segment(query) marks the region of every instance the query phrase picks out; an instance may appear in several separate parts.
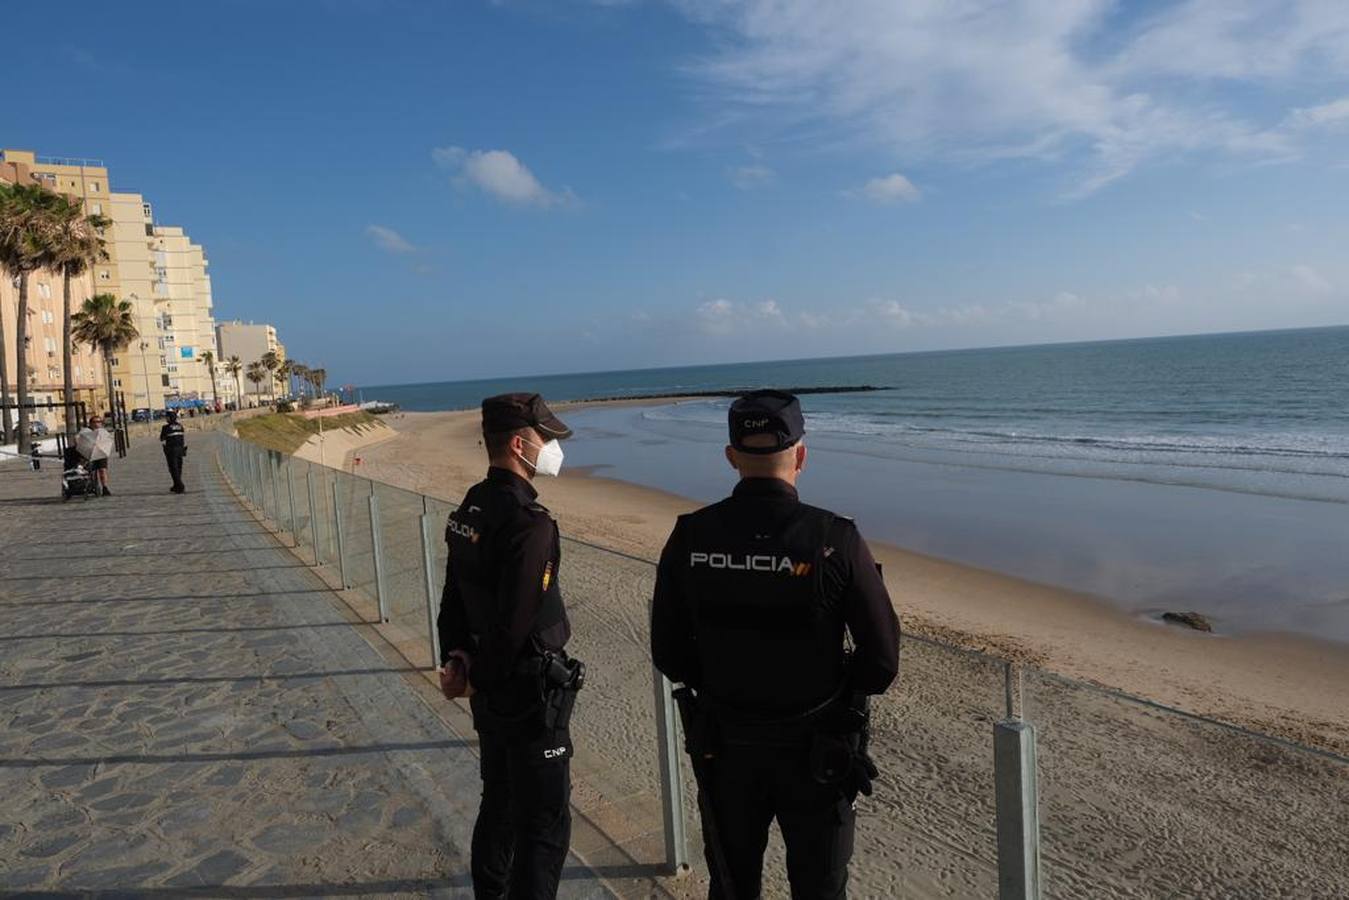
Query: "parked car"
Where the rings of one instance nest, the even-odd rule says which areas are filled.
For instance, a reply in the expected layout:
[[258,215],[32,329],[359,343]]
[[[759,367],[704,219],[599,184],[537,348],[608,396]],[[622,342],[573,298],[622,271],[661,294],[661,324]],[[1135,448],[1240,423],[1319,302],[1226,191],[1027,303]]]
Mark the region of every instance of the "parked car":
[[152,415],[150,408],[136,408],[131,411],[131,420],[134,422],[147,422],[151,421]]
[[30,423],[30,435],[34,437],[45,437],[49,435],[49,430],[45,423],[39,420],[32,420]]

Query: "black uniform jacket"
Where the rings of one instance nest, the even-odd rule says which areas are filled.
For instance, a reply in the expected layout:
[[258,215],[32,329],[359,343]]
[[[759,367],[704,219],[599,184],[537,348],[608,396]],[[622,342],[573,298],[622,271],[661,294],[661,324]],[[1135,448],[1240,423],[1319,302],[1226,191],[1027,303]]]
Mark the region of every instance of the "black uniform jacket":
[[[727,705],[770,714],[810,708],[843,688],[857,693],[880,694],[890,685],[898,671],[899,624],[878,568],[852,521],[801,503],[793,486],[772,477],[742,479],[729,499],[680,518],[661,554],[650,617],[653,664],[671,680],[684,683]],[[855,648],[844,672],[844,627]]]
[[560,543],[557,525],[547,509],[537,502],[537,493],[527,480],[504,468],[492,467],[483,481],[469,489],[459,508],[450,516],[446,536],[449,547],[445,583],[438,620],[442,666],[454,650],[466,651],[472,658],[470,681],[477,692],[490,692],[507,684],[531,641],[541,649],[561,650],[571,634],[559,588]]
[[168,423],[161,428],[160,438],[162,445],[167,452],[179,454],[184,453],[186,448],[185,439],[185,428],[179,423]]

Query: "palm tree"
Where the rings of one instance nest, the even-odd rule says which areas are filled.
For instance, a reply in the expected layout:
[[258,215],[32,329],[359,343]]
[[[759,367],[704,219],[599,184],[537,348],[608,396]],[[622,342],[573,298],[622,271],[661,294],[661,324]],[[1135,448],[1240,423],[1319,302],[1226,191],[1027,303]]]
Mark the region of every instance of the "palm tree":
[[292,370],[292,363],[288,360],[281,360],[276,371],[276,376],[284,385],[286,396],[290,397],[293,393],[290,377]]
[[74,342],[88,345],[101,353],[104,359],[106,382],[110,404],[113,396],[112,357],[139,337],[131,303],[127,301],[120,301],[112,294],[99,294],[83,302],[80,311],[72,316],[71,338]]
[[207,367],[210,375],[212,387],[212,406],[213,412],[218,402],[218,398],[216,378],[216,360],[215,353],[210,350],[205,350],[202,354],[200,358],[201,363]]
[[[10,385],[8,377],[7,346],[4,329],[3,306],[0,306],[0,407],[4,407],[0,412],[0,443],[7,443],[11,440],[12,422],[10,407],[12,401]],[[8,183],[0,182],[0,246],[14,240],[19,230],[17,221],[12,212],[11,187]],[[9,271],[8,255],[0,252],[0,277],[10,278],[15,276]]]
[[250,382],[254,384],[255,397],[257,397],[260,405],[260,384],[270,376],[265,366],[260,361],[256,361],[248,364],[246,370],[246,376]]
[[291,375],[295,378],[296,384],[297,392],[307,396],[307,392],[304,387],[308,382],[309,371],[308,367],[299,362],[289,361]]
[[274,402],[275,398],[275,385],[276,373],[280,365],[280,359],[278,355],[275,351],[270,350],[263,354],[259,362],[261,366],[268,372],[269,402]]
[[241,411],[244,407],[244,395],[242,389],[240,374],[243,370],[243,365],[240,359],[237,355],[230,356],[225,365],[225,371],[234,378],[236,385],[236,411]]
[[100,261],[107,259],[106,244],[102,234],[111,222],[102,216],[92,215],[86,216],[79,201],[58,195],[51,208],[53,220],[52,249],[55,263],[63,278],[63,392],[67,433],[74,433],[76,421],[73,408],[74,391],[71,282],[89,270]]
[[27,455],[31,446],[29,398],[28,327],[29,302],[28,297],[29,277],[35,271],[54,267],[52,234],[54,218],[51,212],[54,202],[60,196],[37,185],[16,184],[4,186],[4,198],[0,205],[0,267],[18,277],[19,289],[15,329],[18,417],[18,452]]
[[311,381],[315,386],[317,394],[321,401],[324,399],[323,387],[326,380],[326,370],[322,368],[311,369]]

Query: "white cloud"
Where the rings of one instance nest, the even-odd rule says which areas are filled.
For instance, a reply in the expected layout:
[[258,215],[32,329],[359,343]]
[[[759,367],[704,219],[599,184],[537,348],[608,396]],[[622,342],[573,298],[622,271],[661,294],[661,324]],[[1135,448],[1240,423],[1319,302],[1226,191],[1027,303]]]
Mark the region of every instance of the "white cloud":
[[390,253],[405,254],[416,252],[417,247],[407,240],[394,229],[379,225],[371,224],[366,227],[365,232],[379,248]]
[[1311,107],[1297,108],[1291,111],[1287,121],[1289,128],[1297,129],[1338,128],[1349,127],[1349,96],[1335,101]]
[[732,301],[723,297],[701,303],[694,312],[697,328],[706,335],[721,336],[739,333],[751,328],[761,329],[771,327],[782,329],[793,327],[776,301],[771,299],[755,302]]
[[750,190],[767,186],[776,180],[776,171],[760,163],[729,168],[727,175],[733,185],[740,190]]
[[[1277,103],[1296,89],[1349,77],[1349,4],[1343,0],[1180,0],[1149,9],[1112,0],[858,0],[843,4],[804,0],[671,0],[689,16],[715,32],[717,51],[688,65],[689,74],[711,87],[707,132],[736,130],[809,141],[854,140],[891,150],[902,160],[933,159],[975,162],[1028,157],[1067,166],[1077,173],[1066,191],[1071,197],[1091,193],[1153,162],[1200,156],[1262,161],[1295,159],[1306,136],[1293,126],[1338,122],[1343,111],[1337,103],[1282,112]],[[1252,121],[1237,105],[1264,90],[1272,102],[1243,105],[1268,121]]]
[[496,149],[469,151],[456,146],[434,148],[432,156],[437,165],[456,174],[456,183],[471,185],[505,202],[516,205],[531,205],[545,208],[569,203],[575,199],[570,189],[556,192],[545,187],[523,163],[509,151]]
[[1302,264],[1291,266],[1290,273],[1297,285],[1309,293],[1322,294],[1331,293],[1334,289],[1334,285],[1311,266]]
[[919,190],[904,174],[894,173],[887,176],[870,179],[857,193],[874,203],[887,204],[915,202],[922,196]]

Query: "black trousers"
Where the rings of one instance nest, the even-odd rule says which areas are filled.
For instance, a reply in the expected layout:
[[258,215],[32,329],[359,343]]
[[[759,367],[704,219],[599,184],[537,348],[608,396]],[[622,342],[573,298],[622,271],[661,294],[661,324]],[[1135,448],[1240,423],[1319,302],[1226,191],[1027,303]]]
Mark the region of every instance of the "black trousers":
[[181,492],[185,489],[182,479],[182,472],[183,462],[185,454],[165,448],[165,456],[167,464],[173,483],[173,490]]
[[525,900],[550,900],[556,896],[561,873],[568,851],[571,833],[569,760],[572,747],[567,731],[557,731],[531,741],[510,740],[498,735],[480,733],[482,799],[472,838],[472,871],[474,894],[480,900],[506,898]]
[[[776,817],[785,845],[788,878],[794,900],[846,897],[847,867],[854,848],[855,815],[851,798],[839,787],[818,784],[810,775],[808,749],[736,745],[728,745],[710,764],[709,795],[736,900],[752,900],[761,894],[762,866],[770,825]],[[712,847],[704,846],[712,875],[711,898],[726,897],[716,865],[712,865]]]

